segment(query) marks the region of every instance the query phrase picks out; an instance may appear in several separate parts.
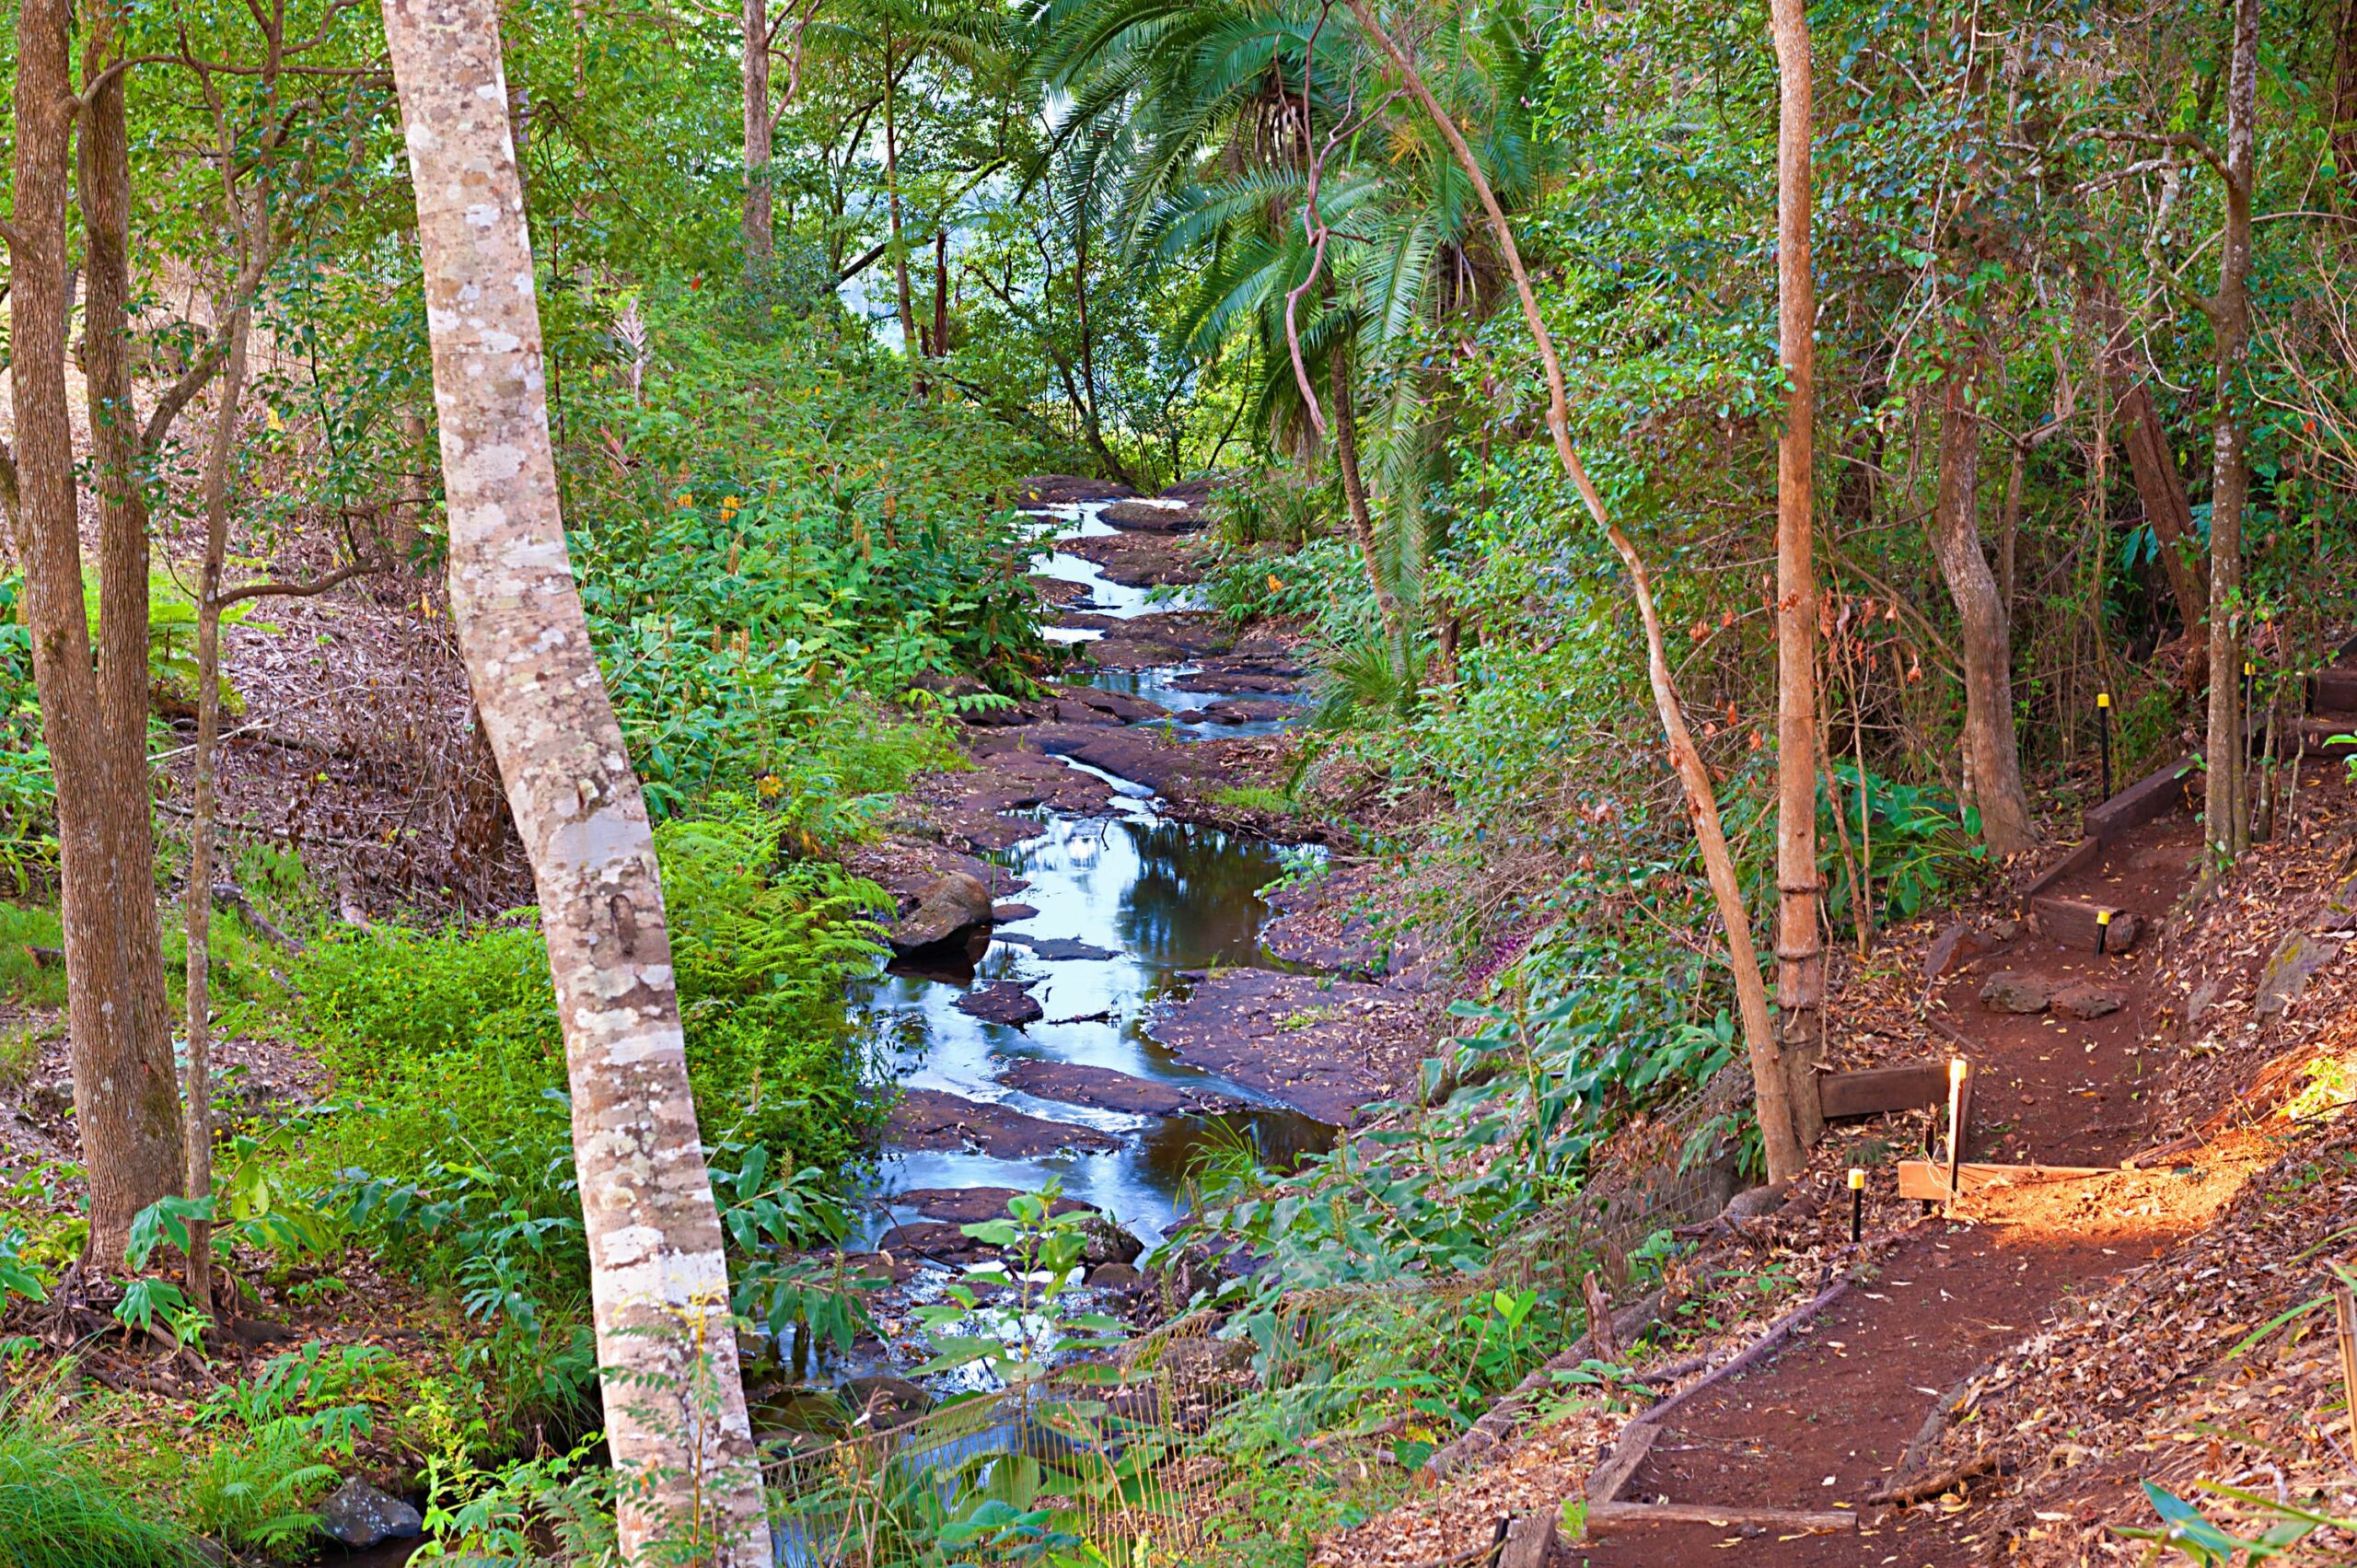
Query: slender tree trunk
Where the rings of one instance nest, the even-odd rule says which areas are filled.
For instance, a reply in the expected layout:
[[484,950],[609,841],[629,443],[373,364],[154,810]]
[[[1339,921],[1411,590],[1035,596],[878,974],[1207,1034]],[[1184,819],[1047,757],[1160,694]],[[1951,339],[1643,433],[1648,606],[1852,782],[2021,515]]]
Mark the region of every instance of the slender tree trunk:
[[2229,89],[2225,179],[2227,205],[2218,293],[2210,303],[2215,354],[2215,399],[2212,416],[2213,466],[2211,546],[2210,688],[2207,714],[2205,838],[2220,861],[2231,861],[2249,846],[2248,751],[2242,714],[2242,523],[2248,493],[2249,461],[2241,415],[2243,373],[2248,348],[2258,0],[2236,0]]
[[2329,138],[2338,177],[2328,196],[2337,209],[2345,212],[2357,205],[2357,0],[2344,0],[2340,21],[2333,88],[2329,108]]
[[2009,621],[1980,539],[1979,521],[1980,421],[1970,406],[1971,371],[1956,366],[1945,382],[1940,419],[1940,474],[1931,525],[1933,549],[1961,621],[1966,701],[1964,750],[1985,842],[1992,854],[2006,857],[2033,848],[2038,842],[2020,774],[2010,679],[2011,651]]
[[1335,457],[1344,491],[1353,530],[1389,647],[1394,667],[1404,684],[1409,675],[1404,620],[1400,604],[1382,568],[1376,537],[1358,459],[1350,355],[1345,344],[1338,343],[1329,356],[1329,401],[1333,405],[1331,427]]
[[935,283],[930,339],[927,351],[934,357],[946,355],[949,309],[948,288],[949,272],[946,231],[945,226],[936,230],[935,245]]
[[[140,473],[141,440],[127,351],[130,305],[128,138],[121,73],[91,93],[83,106],[77,168],[87,282],[83,353],[99,526],[99,567],[100,618],[95,672],[86,687],[80,670],[40,692],[59,798],[65,937],[77,1118],[91,1193],[90,1257],[110,1265],[121,1258],[133,1215],[181,1185],[180,1111],[157,909],[145,743],[148,695],[147,531]],[[52,657],[88,658],[78,536],[69,476],[63,511],[34,524],[45,533],[28,566],[44,578],[35,638],[52,641]],[[103,69],[116,28],[111,9],[92,22],[85,69]],[[61,753],[56,731],[80,731]]]
[[2201,628],[2207,617],[2207,587],[2187,494],[2139,355],[2133,349],[2127,325],[2107,276],[2098,278],[2094,305],[2106,338],[2104,354],[2106,374],[2118,386],[2117,422],[2146,519],[2154,531],[2157,553],[2188,633]]
[[1817,592],[1813,558],[1814,325],[1816,313],[1812,264],[1813,65],[1805,0],[1772,0],[1771,22],[1780,71],[1778,278],[1780,356],[1790,388],[1778,449],[1777,602],[1778,673],[1777,1002],[1794,1132],[1803,1147],[1813,1145],[1822,1128],[1814,1073],[1822,1051],[1825,959],[1820,931],[1817,804],[1818,703],[1817,694]]
[[657,1546],[722,1568],[771,1568],[771,1544],[739,1374],[721,1233],[690,1090],[664,909],[647,815],[595,656],[567,558],[543,390],[541,342],[521,189],[505,125],[495,0],[385,0],[385,19],[416,195],[450,533],[452,614],[475,692],[534,871],[565,1044],[608,1436],[623,1488],[619,1527],[624,1560],[639,1563]]
[[742,238],[749,281],[758,283],[765,279],[774,250],[772,122],[770,110],[771,62],[769,49],[769,24],[766,0],[744,0],[742,17],[743,139],[746,190],[742,220]]
[[[228,476],[247,365],[250,307],[240,297],[226,322],[228,346],[219,388],[220,404],[203,481],[205,533],[197,598],[197,727],[192,761],[190,865],[183,910],[185,927],[185,1142],[187,1197],[201,1201],[213,1193],[210,1079],[209,933],[212,902],[216,753],[219,721],[220,598],[227,540]],[[194,1226],[189,1273],[190,1294],[199,1310],[211,1311],[209,1225]]]
[[1367,0],[1346,0],[1356,22],[1390,62],[1443,135],[1482,204],[1489,226],[1509,268],[1524,314],[1541,357],[1549,386],[1549,427],[1560,465],[1628,571],[1646,637],[1648,678],[1673,764],[1684,791],[1708,877],[1722,920],[1753,1078],[1770,1180],[1787,1181],[1803,1167],[1805,1153],[1797,1134],[1790,1074],[1772,1022],[1738,877],[1724,834],[1710,773],[1685,721],[1666,656],[1666,643],[1647,567],[1626,535],[1612,522],[1570,438],[1566,389],[1560,359],[1503,209],[1464,136],[1402,49],[1376,22]]
[[895,278],[899,319],[902,331],[904,351],[912,363],[920,357],[921,342],[913,309],[911,280],[903,226],[903,211],[897,169],[896,85],[888,31],[882,103],[890,248]]

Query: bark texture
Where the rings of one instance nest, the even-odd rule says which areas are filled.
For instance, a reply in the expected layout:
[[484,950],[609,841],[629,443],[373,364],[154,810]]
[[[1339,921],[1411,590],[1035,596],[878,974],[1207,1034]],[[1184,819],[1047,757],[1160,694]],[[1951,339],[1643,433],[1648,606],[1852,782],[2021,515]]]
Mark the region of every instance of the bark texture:
[[2243,716],[2242,524],[2249,486],[2249,459],[2241,415],[2243,375],[2248,350],[2258,19],[2258,0],[2235,0],[2234,45],[2228,88],[2228,123],[2225,164],[2226,206],[2219,288],[2210,306],[2215,354],[2211,549],[2210,685],[2207,709],[2205,840],[2223,861],[2239,855],[2249,844],[2247,742]]
[[[32,664],[57,790],[62,914],[76,1121],[91,1200],[88,1256],[102,1266],[120,1263],[134,1214],[180,1185],[180,1116],[163,978],[145,765],[146,548],[135,477],[139,445],[124,342],[129,291],[127,143],[119,74],[86,104],[80,173],[90,280],[85,352],[101,518],[101,644],[96,660],[86,616],[65,366],[69,301],[66,192],[75,150],[67,6],[61,0],[33,0],[19,9],[16,81],[10,367],[17,451],[17,552],[25,570],[24,616],[32,637]],[[93,21],[92,57],[104,52],[111,13]]]
[[742,221],[742,240],[749,277],[757,282],[764,277],[773,253],[773,192],[772,180],[771,63],[769,50],[769,22],[766,0],[744,0],[742,17],[743,133],[746,187]]
[[1782,1047],[1774,1028],[1738,877],[1725,840],[1709,771],[1686,723],[1670,668],[1649,571],[1629,538],[1610,518],[1571,440],[1564,374],[1511,228],[1489,180],[1463,134],[1407,53],[1376,19],[1367,0],[1346,0],[1361,30],[1385,55],[1444,137],[1482,204],[1488,226],[1507,264],[1527,327],[1533,333],[1550,389],[1548,424],[1560,465],[1628,571],[1646,638],[1648,677],[1674,770],[1679,778],[1722,922],[1750,1064],[1770,1180],[1782,1182],[1802,1169],[1805,1155],[1797,1141]]
[[1966,703],[1963,742],[1972,799],[1980,813],[1982,838],[1991,853],[2004,857],[2029,850],[2038,842],[2020,773],[2010,680],[2011,655],[2009,617],[1980,539],[1979,521],[1980,421],[1970,405],[1969,371],[1958,367],[1947,377],[1941,411],[1939,485],[1930,524],[1932,546],[1961,623]]
[[1772,0],[1771,21],[1780,75],[1778,273],[1780,358],[1789,387],[1778,453],[1777,584],[1778,751],[1777,867],[1779,897],[1776,941],[1778,1016],[1795,1141],[1805,1149],[1822,1131],[1814,1075],[1822,1047],[1825,958],[1820,934],[1817,824],[1817,701],[1816,688],[1817,593],[1813,560],[1814,327],[1816,309],[1811,266],[1813,70],[1805,0]]
[[620,1517],[624,1559],[643,1562],[656,1547],[728,1568],[768,1568],[772,1551],[739,1375],[720,1230],[690,1091],[661,893],[644,804],[598,670],[565,550],[549,430],[532,260],[505,105],[495,0],[385,0],[384,12],[416,197],[448,516],[453,615],[477,702],[534,870],[564,1037],[609,1440],[624,1488]]
[[2160,561],[2188,633],[2201,627],[2207,616],[2207,584],[2185,486],[2150,389],[2146,369],[2107,278],[2097,284],[2094,301],[2106,336],[2103,369],[2119,389],[2115,406],[2117,424],[2143,510],[2156,538]]

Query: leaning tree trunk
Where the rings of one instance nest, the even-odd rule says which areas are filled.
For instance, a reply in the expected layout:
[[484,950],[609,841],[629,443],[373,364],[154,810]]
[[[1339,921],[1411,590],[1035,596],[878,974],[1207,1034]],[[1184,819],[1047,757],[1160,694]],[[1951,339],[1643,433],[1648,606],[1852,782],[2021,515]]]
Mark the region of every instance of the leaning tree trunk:
[[1648,569],[1626,534],[1611,520],[1573,444],[1569,432],[1568,396],[1561,362],[1503,208],[1463,134],[1402,48],[1376,21],[1367,0],[1347,0],[1353,17],[1392,64],[1443,136],[1483,207],[1487,224],[1509,269],[1526,320],[1540,355],[1549,388],[1548,425],[1560,465],[1628,571],[1646,640],[1648,679],[1674,770],[1680,781],[1722,923],[1751,1069],[1769,1179],[1781,1183],[1799,1173],[1805,1162],[1794,1101],[1815,1086],[1797,1081],[1772,1023],[1738,876],[1725,840],[1709,770],[1691,737],[1667,660],[1666,642]]
[[1411,677],[1403,610],[1385,574],[1358,457],[1350,357],[1346,343],[1338,342],[1329,356],[1329,393],[1334,408],[1332,424],[1335,457],[1343,486],[1351,524],[1394,664],[1404,689]]
[[1813,1144],[1823,1127],[1813,1077],[1822,1050],[1825,958],[1820,934],[1817,824],[1817,700],[1816,691],[1817,594],[1813,564],[1814,290],[1811,268],[1813,65],[1805,0],[1772,0],[1771,21],[1780,70],[1778,277],[1780,355],[1790,387],[1778,449],[1777,598],[1778,678],[1778,917],[1776,939],[1778,1014],[1796,1133],[1804,1147]]
[[1966,700],[1964,749],[1974,803],[1980,813],[1983,841],[1993,854],[2008,856],[2034,848],[2038,842],[2020,773],[2010,679],[2011,653],[2009,619],[1980,540],[1979,518],[1980,420],[1969,405],[1970,377],[1963,367],[1956,367],[1946,380],[1940,419],[1940,473],[1930,528],[1933,552],[1961,621]]
[[565,549],[545,401],[541,342],[521,189],[505,116],[495,0],[385,0],[384,12],[416,197],[448,516],[452,611],[471,682],[534,872],[565,1043],[609,1443],[622,1481],[621,1546],[632,1562],[656,1547],[728,1568],[767,1568],[772,1558],[758,1465],[744,1403],[718,1218],[701,1148],[648,816],[596,661]]
[[2119,387],[2115,417],[2147,521],[2154,532],[2157,554],[2189,635],[2202,628],[2207,613],[2207,593],[2187,493],[2152,393],[2142,354],[2136,351],[2109,279],[2098,273],[2094,285],[2095,309],[2105,338],[2103,356],[2105,374]]
[[[29,0],[18,11],[11,262],[13,412],[17,447],[17,527],[35,680],[54,779],[75,1117],[90,1198],[88,1257],[103,1266],[121,1262],[133,1216],[180,1184],[180,1112],[163,981],[145,751],[146,618],[145,524],[136,495],[136,440],[126,358],[128,158],[120,73],[94,91],[84,108],[83,200],[92,284],[86,338],[101,527],[101,634],[105,646],[95,660],[86,615],[73,449],[64,371],[69,299],[65,209],[75,115],[68,52],[69,7],[59,0]],[[111,17],[93,23],[95,52]]]
[[2211,557],[2210,677],[2205,755],[2208,762],[2204,824],[2205,839],[2220,862],[2238,855],[2249,846],[2248,748],[2242,709],[2241,527],[2249,485],[2249,460],[2241,416],[2242,377],[2248,348],[2258,0],[2237,0],[2229,91],[2225,169],[2226,206],[2219,289],[2209,307],[2213,329],[2215,375]]

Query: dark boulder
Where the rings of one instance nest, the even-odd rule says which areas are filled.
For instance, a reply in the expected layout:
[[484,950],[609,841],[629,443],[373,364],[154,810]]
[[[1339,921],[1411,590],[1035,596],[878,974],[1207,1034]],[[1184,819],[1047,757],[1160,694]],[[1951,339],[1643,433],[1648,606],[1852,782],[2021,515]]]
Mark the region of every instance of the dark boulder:
[[353,1550],[367,1549],[389,1540],[415,1538],[422,1533],[422,1516],[413,1505],[356,1478],[347,1481],[318,1506],[319,1528],[325,1537]]
[[986,1022],[1016,1027],[1039,1019],[1044,1016],[1044,1009],[1039,1001],[1030,995],[1023,983],[1012,980],[997,981],[961,996],[954,1005],[958,1010]]
[[887,938],[897,951],[908,952],[939,944],[969,926],[990,922],[993,904],[988,889],[980,879],[966,872],[951,871],[939,876],[925,890],[915,906],[892,927]]

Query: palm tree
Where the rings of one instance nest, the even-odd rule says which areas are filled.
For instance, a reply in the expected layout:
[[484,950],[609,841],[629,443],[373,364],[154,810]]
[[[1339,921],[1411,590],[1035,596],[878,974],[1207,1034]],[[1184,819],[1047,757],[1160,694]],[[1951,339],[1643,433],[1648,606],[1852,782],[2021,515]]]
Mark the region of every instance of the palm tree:
[[[1206,6],[1163,0],[1045,0],[1035,12],[1035,79],[1065,104],[1049,147],[1073,220],[1112,235],[1132,264],[1193,274],[1192,300],[1180,323],[1190,351],[1206,359],[1237,336],[1254,338],[1264,373],[1257,410],[1273,442],[1306,452],[1313,432],[1332,450],[1396,672],[1404,678],[1423,566],[1443,539],[1424,502],[1440,475],[1446,370],[1430,347],[1441,330],[1480,316],[1504,295],[1470,184],[1426,121],[1373,95],[1376,64],[1343,12],[1313,0],[1233,0]],[[1514,6],[1449,17],[1429,51],[1454,63],[1440,86],[1484,132],[1476,153],[1501,200],[1518,209],[1539,192],[1541,170],[1526,106],[1541,52]],[[1359,419],[1367,383],[1379,389],[1370,423]]]

